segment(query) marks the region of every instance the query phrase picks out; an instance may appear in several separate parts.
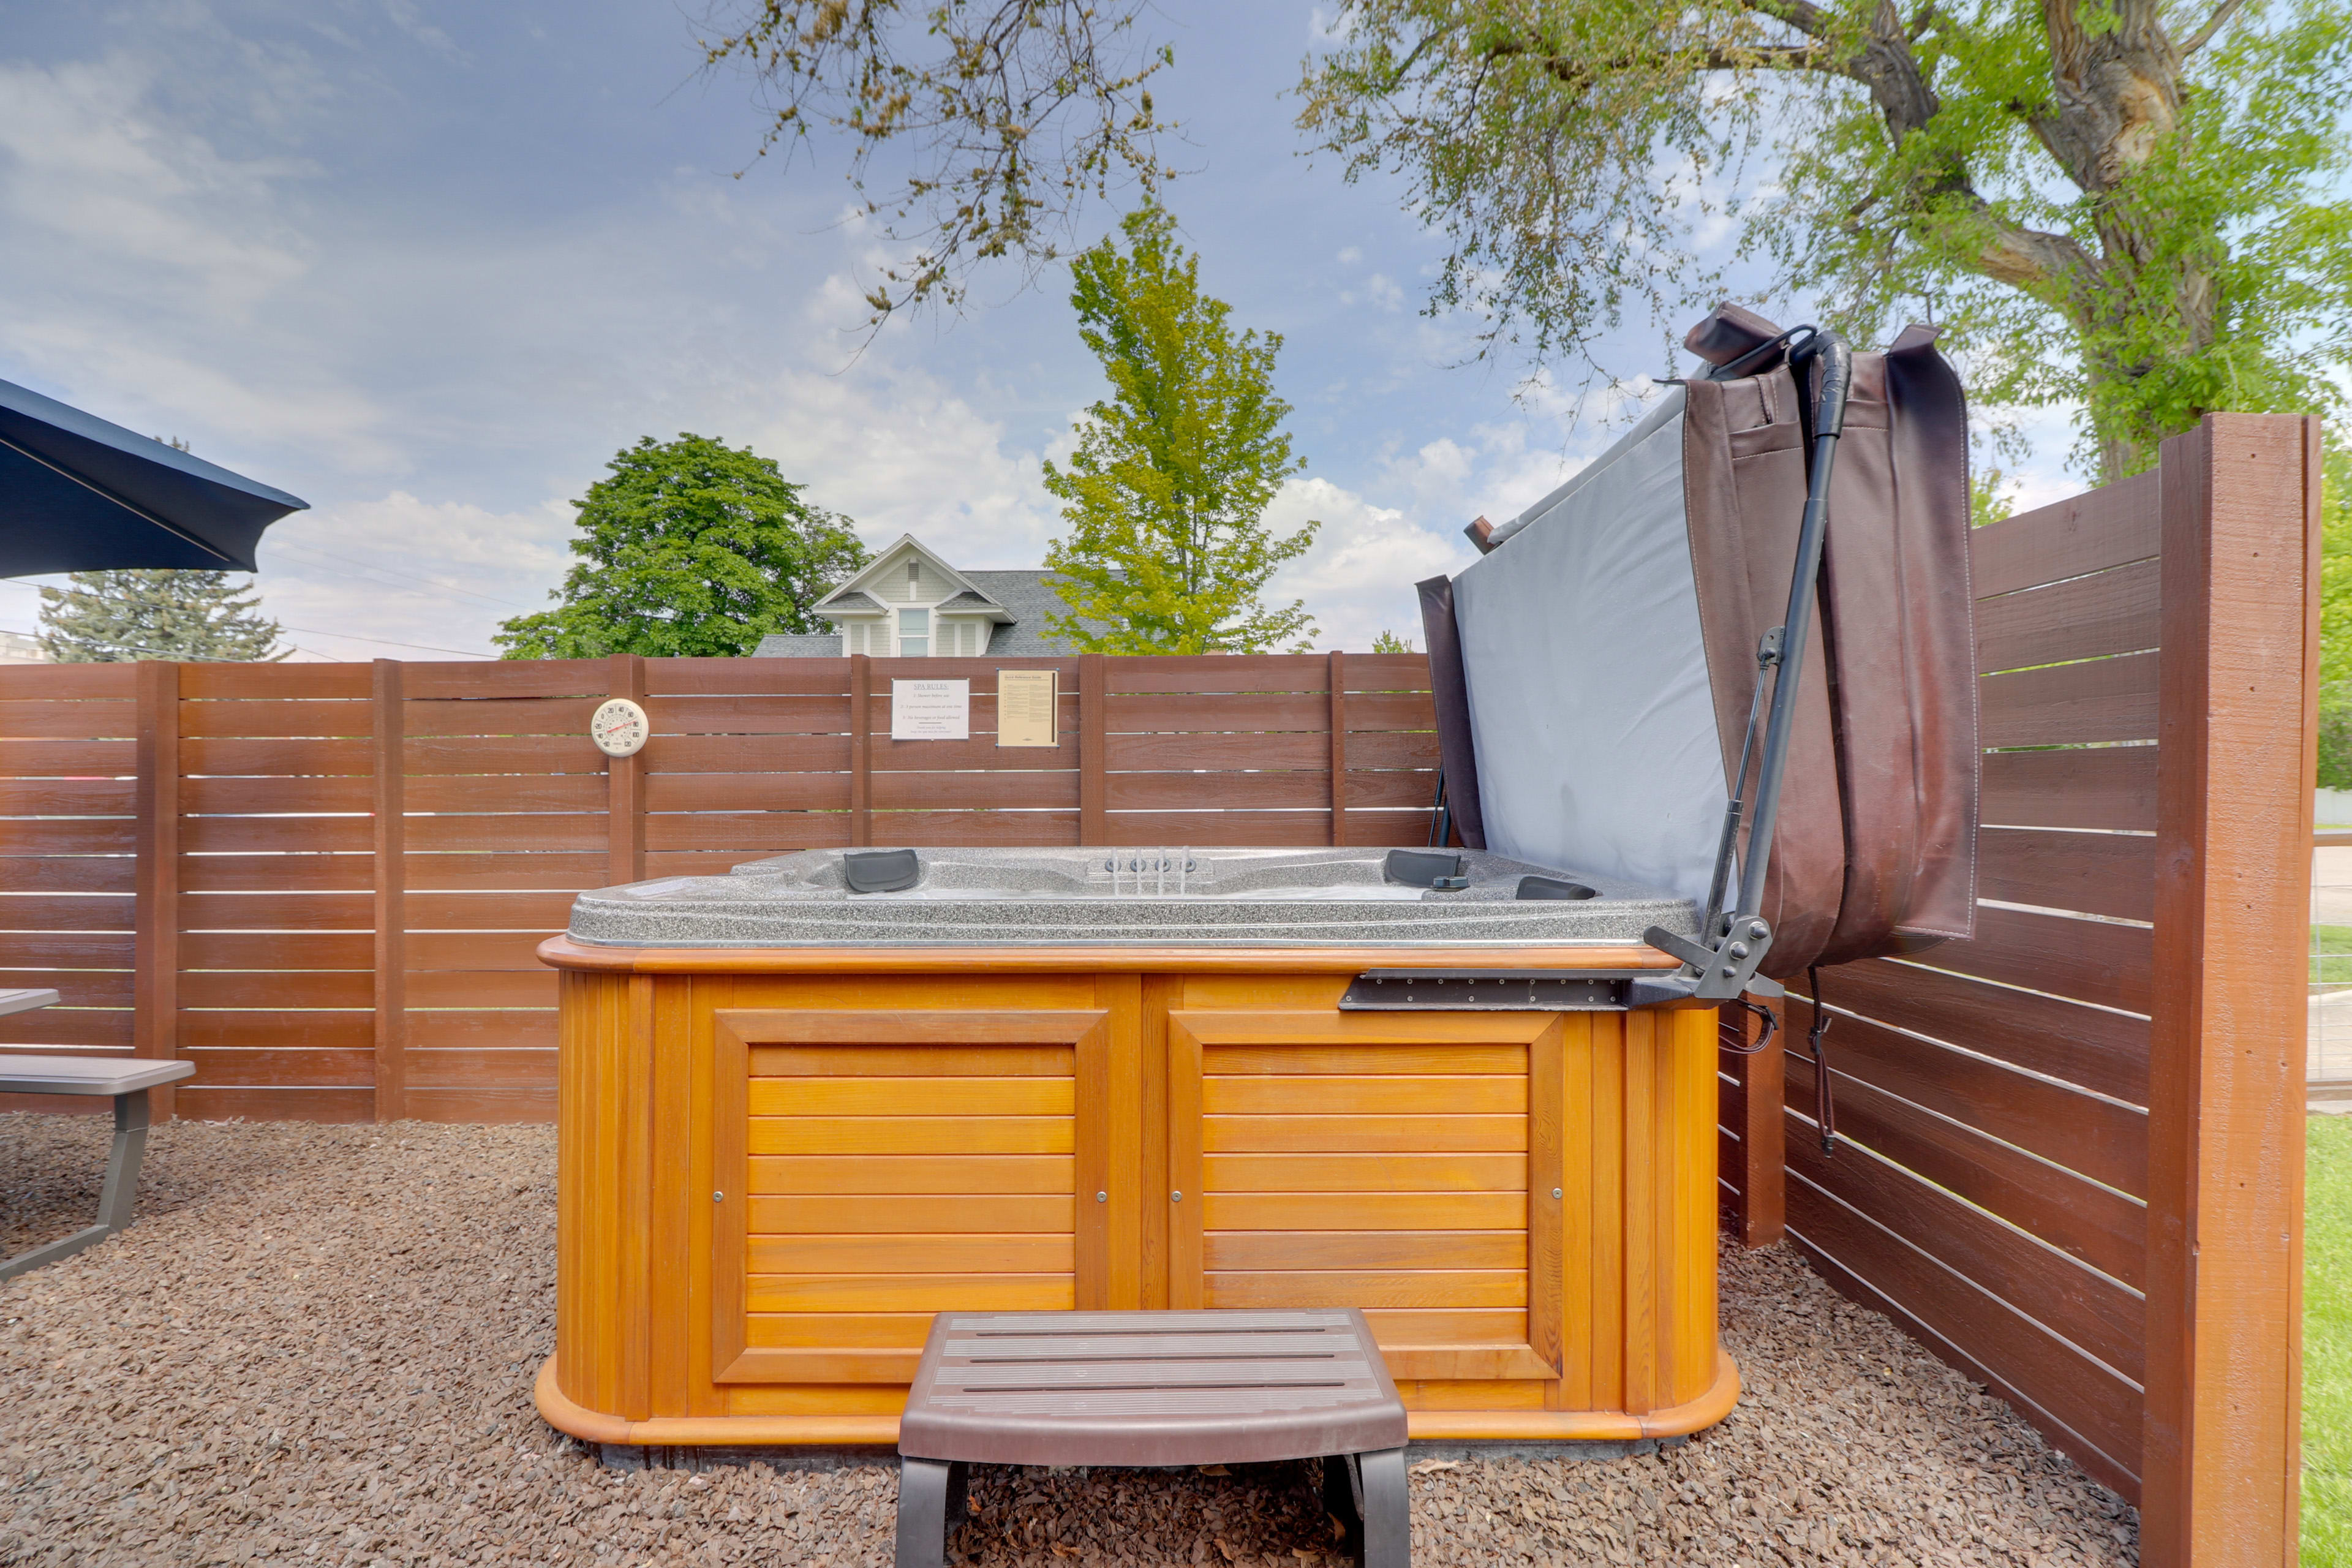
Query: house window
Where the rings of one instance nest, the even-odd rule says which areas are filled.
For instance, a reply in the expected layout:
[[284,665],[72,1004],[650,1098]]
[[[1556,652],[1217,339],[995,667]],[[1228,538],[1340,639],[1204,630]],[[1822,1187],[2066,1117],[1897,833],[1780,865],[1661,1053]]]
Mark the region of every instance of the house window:
[[929,611],[926,608],[906,608],[898,611],[898,654],[903,657],[924,657],[929,653]]

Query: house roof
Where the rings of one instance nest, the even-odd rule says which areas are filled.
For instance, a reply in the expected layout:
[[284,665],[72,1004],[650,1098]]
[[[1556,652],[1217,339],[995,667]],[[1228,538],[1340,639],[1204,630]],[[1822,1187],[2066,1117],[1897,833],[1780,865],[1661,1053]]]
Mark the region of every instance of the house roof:
[[769,634],[763,637],[754,651],[754,657],[840,658],[844,652],[844,637],[838,633],[825,634]]
[[1055,584],[1060,579],[1045,570],[972,571],[962,574],[1012,616],[1012,624],[997,626],[986,651],[991,656],[1057,657],[1072,652],[1066,644],[1050,635],[1045,623],[1047,616],[1068,613]]
[[824,610],[830,611],[882,613],[886,608],[881,603],[863,592],[848,591],[837,591],[820,603]]

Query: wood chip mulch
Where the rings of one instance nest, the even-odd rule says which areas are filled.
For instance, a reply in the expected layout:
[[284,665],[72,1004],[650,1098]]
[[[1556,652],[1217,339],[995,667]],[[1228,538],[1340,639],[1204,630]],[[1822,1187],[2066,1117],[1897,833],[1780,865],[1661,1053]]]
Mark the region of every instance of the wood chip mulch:
[[[152,1134],[136,1227],[101,1247],[0,1286],[0,1563],[46,1567],[269,1563],[383,1568],[436,1563],[854,1565],[890,1562],[896,1474],[880,1463],[782,1473],[757,1464],[681,1470],[614,1468],[539,1421],[528,1392],[554,1331],[554,1133],[545,1127],[170,1123]],[[1738,1409],[1701,1440],[1612,1461],[1418,1456],[1412,1470],[1415,1563],[2020,1565],[2136,1563],[2136,1515],[1992,1400],[1778,1250],[1725,1257],[1724,1335],[1746,1378]],[[1331,1534],[1305,1464],[1194,1472],[982,1470],[955,1552],[971,1564],[1336,1564]],[[9,1253],[89,1223],[109,1129],[103,1118],[0,1115],[0,1248]]]

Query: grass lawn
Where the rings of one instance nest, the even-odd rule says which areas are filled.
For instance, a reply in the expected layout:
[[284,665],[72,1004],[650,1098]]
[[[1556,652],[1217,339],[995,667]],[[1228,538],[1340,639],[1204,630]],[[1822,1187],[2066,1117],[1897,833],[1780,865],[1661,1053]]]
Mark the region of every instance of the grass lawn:
[[2312,1566],[2352,1563],[2352,1117],[2325,1115],[2309,1118],[2306,1199],[2301,1562]]
[[2352,985],[2352,926],[2314,925],[2312,929],[2312,943],[2309,979],[2314,984]]

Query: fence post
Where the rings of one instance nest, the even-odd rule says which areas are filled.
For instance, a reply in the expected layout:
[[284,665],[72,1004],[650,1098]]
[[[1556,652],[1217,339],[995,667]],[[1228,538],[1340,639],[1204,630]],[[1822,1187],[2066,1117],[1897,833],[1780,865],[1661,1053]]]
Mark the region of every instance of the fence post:
[[851,655],[850,659],[850,725],[851,756],[849,844],[855,848],[871,846],[870,759],[871,677],[869,655]]
[[1108,662],[1106,655],[1087,654],[1079,658],[1080,738],[1079,765],[1080,803],[1079,844],[1095,847],[1108,842],[1106,754]]
[[374,1112],[377,1122],[403,1120],[407,1115],[405,975],[404,697],[403,666],[395,659],[373,660],[373,769],[374,985]]
[[[644,751],[624,757],[608,757],[608,877],[616,885],[644,880],[645,810],[643,768]],[[646,696],[645,666],[643,657],[617,654],[609,657],[608,698],[625,698],[643,705]]]
[[[1749,1250],[1773,1246],[1784,1238],[1786,1205],[1784,1045],[1778,1028],[1770,1044],[1749,1054],[1730,1056],[1729,1060],[1743,1092],[1739,1132],[1741,1166],[1737,1219],[1740,1244]],[[1719,1009],[1719,1020],[1752,1047],[1762,1029],[1761,1021],[1744,1006],[1733,1005]],[[1786,1005],[1778,1010],[1785,1024]]]
[[1346,788],[1347,778],[1346,655],[1336,649],[1328,654],[1328,689],[1330,795],[1330,843],[1336,847],[1348,843]]
[[[180,666],[171,661],[143,660],[136,664],[134,966],[133,1049],[139,1058],[171,1058],[176,1056],[180,913],[178,879]],[[168,1085],[150,1092],[150,1114],[154,1121],[167,1121],[174,1114],[174,1089]]]
[[2300,1299],[2305,1005],[2298,955],[2305,949],[2315,758],[2319,421],[2272,416],[2215,415],[2161,447],[2161,602],[2156,879],[2148,1130],[2147,1363],[2143,1422],[2141,1561],[2153,1568],[2293,1563],[2298,1552]]

